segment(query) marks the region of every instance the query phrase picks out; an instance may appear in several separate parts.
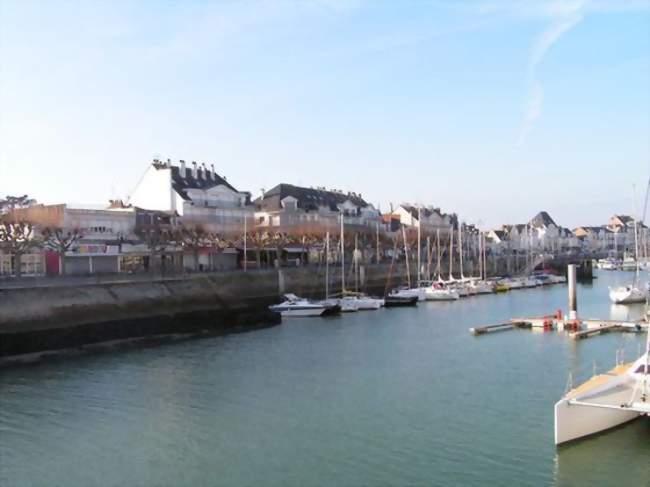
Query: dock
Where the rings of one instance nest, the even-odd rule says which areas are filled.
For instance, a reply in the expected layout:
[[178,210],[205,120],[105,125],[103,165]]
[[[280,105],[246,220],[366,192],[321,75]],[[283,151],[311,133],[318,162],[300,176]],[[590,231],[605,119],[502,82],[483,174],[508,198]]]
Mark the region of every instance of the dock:
[[590,337],[608,333],[621,330],[621,326],[616,324],[611,324],[595,328],[590,328],[583,330],[577,331],[570,334],[570,337],[575,340],[585,339]]
[[470,332],[474,335],[478,335],[509,330],[516,328],[530,328],[530,324],[526,322],[522,321],[510,321],[503,323],[494,325],[490,325],[470,328]]

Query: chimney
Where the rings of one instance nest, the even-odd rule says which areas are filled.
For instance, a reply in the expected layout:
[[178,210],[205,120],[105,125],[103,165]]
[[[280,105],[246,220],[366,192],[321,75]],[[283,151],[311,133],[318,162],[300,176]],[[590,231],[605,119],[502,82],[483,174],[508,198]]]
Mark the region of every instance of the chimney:
[[216,174],[214,164],[211,164],[211,169],[210,178],[216,181]]
[[184,160],[180,160],[180,175],[182,178],[186,178],[186,164]]
[[196,179],[198,178],[198,174],[197,165],[196,161],[192,161],[193,168],[192,169],[192,175],[194,179]]

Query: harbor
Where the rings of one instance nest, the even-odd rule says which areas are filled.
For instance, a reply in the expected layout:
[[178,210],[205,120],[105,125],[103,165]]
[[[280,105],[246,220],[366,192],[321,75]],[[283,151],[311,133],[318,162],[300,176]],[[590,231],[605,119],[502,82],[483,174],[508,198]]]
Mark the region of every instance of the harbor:
[[[205,464],[227,485],[319,484],[394,485],[431,483],[432,475],[439,485],[505,485],[514,477],[519,485],[643,485],[649,474],[648,420],[638,420],[601,435],[556,450],[553,439],[553,405],[565,391],[569,374],[577,385],[639,356],[646,338],[642,333],[611,333],[587,340],[572,340],[556,332],[533,333],[525,329],[474,337],[466,331],[480,322],[497,323],[505,317],[546,315],[550,310],[567,309],[567,286],[563,284],[474,297],[453,302],[427,302],[416,307],[344,314],[320,318],[293,318],[278,326],[245,333],[79,357],[0,371],[0,388],[3,397],[0,484],[27,485],[47,475],[51,482],[81,487],[100,474],[106,485],[126,485],[134,476],[153,484],[205,484]],[[643,305],[611,305],[607,288],[624,283],[629,275],[623,272],[599,272],[594,282],[578,284],[581,316],[633,322],[643,316]],[[60,447],[61,434],[74,448]]]

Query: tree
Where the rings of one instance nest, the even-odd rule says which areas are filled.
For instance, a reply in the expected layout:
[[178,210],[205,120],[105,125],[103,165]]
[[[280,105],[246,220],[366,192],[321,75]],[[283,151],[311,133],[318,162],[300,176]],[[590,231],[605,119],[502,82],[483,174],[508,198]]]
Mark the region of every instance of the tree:
[[17,209],[30,207],[36,203],[36,200],[31,198],[27,195],[20,196],[6,196],[4,199],[0,199],[0,214],[6,214],[10,213],[14,210]]
[[22,274],[21,264],[22,256],[40,244],[40,240],[36,238],[33,225],[31,223],[20,221],[15,221],[5,218],[0,221],[0,248],[4,253],[9,254],[12,261],[12,267],[17,278]]
[[175,240],[185,249],[189,250],[193,253],[194,259],[194,266],[195,270],[199,270],[199,251],[204,248],[212,245],[213,239],[211,235],[199,224],[186,226],[186,225],[181,226],[176,232]]
[[155,265],[156,257],[162,253],[166,248],[168,244],[175,241],[175,236],[172,230],[156,223],[142,225],[138,228],[135,233],[149,249],[149,271],[153,274],[155,271]]
[[[247,241],[247,247],[249,245],[255,249],[256,254],[256,258],[257,268],[261,268],[261,251],[265,246],[271,239],[267,231],[262,232],[258,231],[251,231],[246,235]],[[243,257],[246,259],[246,256]]]
[[65,254],[73,245],[83,237],[79,229],[66,230],[58,227],[47,227],[42,232],[44,243],[46,247],[54,251],[59,255],[60,269],[60,275],[65,275]]

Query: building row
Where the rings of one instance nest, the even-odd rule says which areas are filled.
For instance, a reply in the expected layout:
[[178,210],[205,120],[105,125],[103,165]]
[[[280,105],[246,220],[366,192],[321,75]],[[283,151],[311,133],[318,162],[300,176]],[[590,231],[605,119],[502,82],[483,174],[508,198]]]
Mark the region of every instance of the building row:
[[[443,212],[437,207],[404,203],[384,214],[359,193],[315,187],[304,187],[281,183],[253,199],[250,192],[238,190],[211,165],[154,159],[126,201],[113,200],[104,208],[76,207],[68,204],[50,205],[34,205],[12,210],[13,218],[34,223],[34,236],[42,239],[45,229],[58,229],[64,238],[75,232],[69,246],[42,245],[21,256],[20,268],[24,275],[43,275],[147,272],[155,268],[168,271],[233,269],[242,266],[295,264],[311,261],[309,242],[322,248],[324,237],[328,232],[335,239],[339,236],[342,221],[346,231],[369,236],[376,248],[372,255],[380,256],[378,249],[380,240],[390,248],[403,229],[409,230],[409,243],[415,234],[445,246],[453,244],[458,248],[457,230],[461,227],[463,234],[463,251],[478,255],[479,230],[471,225],[460,225],[456,215]],[[540,253],[629,251],[634,248],[634,219],[625,215],[616,215],[604,226],[569,229],[558,224],[543,210],[525,224],[503,225],[499,228],[485,232],[486,251],[491,255]],[[0,276],[16,274],[15,257],[0,248]],[[638,222],[640,242],[647,242],[647,228]]]
[[[346,231],[377,236],[393,233],[403,225],[430,234],[449,235],[457,220],[454,215],[445,214],[438,208],[402,204],[386,215],[357,193],[316,187],[303,187],[290,184],[279,184],[253,200],[250,192],[238,190],[211,166],[183,161],[176,163],[154,159],[127,200],[113,200],[104,208],[80,208],[68,204],[50,205],[36,204],[12,211],[13,218],[33,223],[36,238],[45,229],[52,228],[76,232],[78,236],[66,251],[50,248],[35,249],[21,257],[22,275],[42,275],[110,273],[149,271],[153,266],[172,271],[203,269],[229,269],[241,267],[244,261],[260,265],[250,254],[262,245],[252,234],[303,236],[324,236],[328,231],[333,237],[338,236],[342,220]],[[265,264],[308,261],[304,246],[287,245],[280,250],[276,244],[266,243],[264,259]],[[6,252],[0,254],[0,276],[15,274],[16,260]],[[161,233],[182,229],[194,229],[194,233],[174,242],[161,242]]]
[[[578,252],[585,254],[598,254],[634,252],[635,246],[635,220],[630,215],[613,215],[607,224],[600,226],[581,226],[571,230],[557,224],[546,211],[542,211],[525,224],[503,225],[497,229],[491,230],[486,233],[487,244],[492,252],[499,254],[529,251],[555,253]],[[648,242],[648,228],[641,222],[636,221],[636,239],[641,247],[646,247]]]

